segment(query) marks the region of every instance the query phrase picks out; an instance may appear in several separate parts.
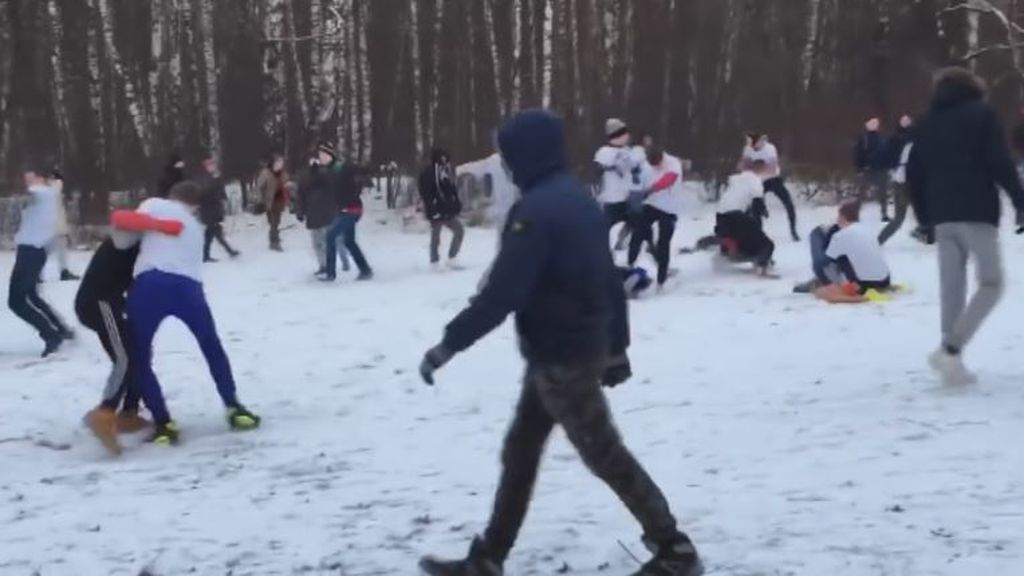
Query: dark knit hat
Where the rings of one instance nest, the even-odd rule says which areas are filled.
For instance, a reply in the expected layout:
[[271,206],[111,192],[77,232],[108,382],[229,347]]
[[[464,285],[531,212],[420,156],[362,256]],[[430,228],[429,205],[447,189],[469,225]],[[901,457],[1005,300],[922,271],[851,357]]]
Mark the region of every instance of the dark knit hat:
[[317,148],[317,152],[323,152],[331,156],[332,158],[337,159],[338,157],[336,150],[333,144],[325,141],[318,144]]

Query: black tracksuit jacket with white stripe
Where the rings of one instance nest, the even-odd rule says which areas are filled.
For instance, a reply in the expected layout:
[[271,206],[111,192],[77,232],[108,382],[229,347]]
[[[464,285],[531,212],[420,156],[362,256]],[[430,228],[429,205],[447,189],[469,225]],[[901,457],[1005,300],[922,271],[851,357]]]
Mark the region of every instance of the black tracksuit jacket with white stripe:
[[98,303],[102,301],[110,304],[112,308],[120,310],[124,307],[125,295],[133,280],[135,263],[139,252],[139,245],[123,250],[116,248],[112,240],[108,237],[101,244],[93,256],[81,282],[75,301],[76,313],[83,324],[91,327],[92,321],[98,314]]

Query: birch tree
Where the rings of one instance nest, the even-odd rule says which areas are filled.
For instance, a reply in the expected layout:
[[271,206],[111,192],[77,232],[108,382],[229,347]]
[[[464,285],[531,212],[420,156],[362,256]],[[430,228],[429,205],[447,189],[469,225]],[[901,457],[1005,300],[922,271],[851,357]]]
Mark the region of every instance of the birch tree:
[[112,17],[108,0],[89,0],[90,9],[94,6],[93,2],[98,3],[99,15],[102,26],[102,36],[106,53],[110,61],[110,65],[124,89],[124,95],[127,103],[129,119],[133,127],[139,143],[146,158],[150,155],[151,132],[149,128],[149,123],[140,104],[140,99],[134,81],[125,71],[120,52],[114,41]]
[[203,73],[206,91],[206,99],[205,106],[206,116],[207,140],[210,155],[214,158],[219,159],[221,154],[220,145],[220,134],[219,93],[217,79],[218,72],[214,41],[213,0],[199,0],[200,8],[200,30],[202,38]]

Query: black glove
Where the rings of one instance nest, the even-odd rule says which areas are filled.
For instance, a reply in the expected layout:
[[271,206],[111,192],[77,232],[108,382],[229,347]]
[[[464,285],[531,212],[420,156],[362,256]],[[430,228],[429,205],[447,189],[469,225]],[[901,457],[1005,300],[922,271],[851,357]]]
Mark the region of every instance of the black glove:
[[606,363],[604,372],[602,376],[602,385],[611,388],[613,388],[628,381],[632,376],[631,365],[627,355],[624,353],[608,359]]
[[420,366],[420,373],[421,377],[426,384],[432,386],[434,385],[434,373],[446,364],[453,358],[454,354],[441,344],[432,348],[425,354]]

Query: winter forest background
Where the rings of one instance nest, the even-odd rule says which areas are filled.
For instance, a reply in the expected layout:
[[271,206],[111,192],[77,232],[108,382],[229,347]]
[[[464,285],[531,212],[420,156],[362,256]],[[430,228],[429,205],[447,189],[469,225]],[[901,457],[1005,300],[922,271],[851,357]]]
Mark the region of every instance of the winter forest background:
[[29,158],[54,158],[66,171],[70,185],[87,193],[93,214],[104,214],[107,190],[150,186],[170,150],[179,150],[192,161],[206,150],[219,156],[226,176],[248,178],[271,150],[283,150],[293,163],[300,163],[317,139],[334,140],[351,159],[375,165],[393,160],[410,171],[435,142],[450,149],[458,161],[487,154],[493,129],[505,115],[525,107],[548,105],[566,116],[575,160],[582,166],[603,137],[603,119],[620,115],[638,130],[648,130],[704,173],[713,173],[736,158],[743,129],[766,131],[778,143],[792,170],[811,177],[848,166],[851,141],[867,114],[880,114],[890,122],[903,111],[921,112],[933,70],[953,62],[972,65],[994,84],[993,99],[1009,117],[1020,106],[1024,2],[983,0],[0,0],[0,155],[1,195],[14,187],[21,164]]

